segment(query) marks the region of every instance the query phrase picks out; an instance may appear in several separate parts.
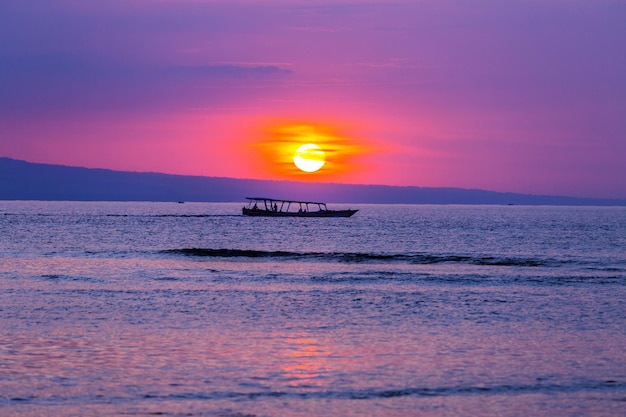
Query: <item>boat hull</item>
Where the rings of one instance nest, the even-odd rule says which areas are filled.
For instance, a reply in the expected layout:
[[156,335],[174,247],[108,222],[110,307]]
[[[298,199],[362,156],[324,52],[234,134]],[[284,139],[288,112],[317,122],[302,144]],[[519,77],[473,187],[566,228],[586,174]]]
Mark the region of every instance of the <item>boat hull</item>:
[[262,217],[325,217],[323,218],[332,217],[350,217],[359,210],[330,210],[318,211],[296,212],[273,211],[257,209],[244,208],[242,210],[242,215]]

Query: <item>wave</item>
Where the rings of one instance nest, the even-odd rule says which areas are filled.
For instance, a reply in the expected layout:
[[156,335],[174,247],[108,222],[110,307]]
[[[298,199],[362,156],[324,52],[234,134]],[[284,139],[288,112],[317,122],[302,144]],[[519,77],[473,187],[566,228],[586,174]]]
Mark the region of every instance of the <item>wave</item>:
[[242,216],[239,214],[180,214],[105,214],[104,217],[126,217],[149,218],[198,218],[221,217],[240,217]]
[[[597,393],[606,391],[621,392],[626,391],[626,385],[623,381],[607,380],[590,380],[560,384],[547,384],[543,383],[529,384],[477,385],[441,387],[374,388],[335,390],[301,390],[297,391],[285,390],[276,391],[272,390],[264,390],[244,392],[234,391],[219,391],[139,394],[139,398],[143,400],[171,401],[190,400],[204,400],[245,399],[254,400],[264,398],[320,399],[335,400],[372,400],[385,398],[412,397],[433,397],[507,395],[530,394],[552,394],[580,392],[592,392]],[[94,398],[58,397],[40,397],[32,395],[7,397],[8,402],[54,404],[64,401],[80,401],[91,402]],[[112,397],[108,399],[116,402],[124,400],[128,401],[130,397]]]
[[45,281],[60,282],[76,282],[97,283],[103,283],[103,280],[90,277],[82,276],[75,276],[59,274],[43,274],[35,277]]
[[519,384],[484,386],[431,387],[390,388],[386,389],[382,388],[312,391],[301,392],[284,390],[278,391],[236,392],[183,393],[169,395],[162,397],[158,395],[148,395],[143,398],[196,399],[211,400],[241,398],[256,399],[266,397],[316,398],[352,400],[361,400],[404,397],[441,397],[479,395],[512,395],[534,393],[554,394],[591,391],[596,392],[605,390],[616,391],[626,391],[626,383],[612,380],[606,381],[588,381],[566,384],[547,384],[541,383],[524,385]]
[[414,253],[402,253],[390,254],[346,252],[309,252],[275,251],[236,249],[185,248],[160,251],[161,253],[194,257],[239,258],[249,258],[273,260],[282,260],[325,261],[349,263],[402,263],[426,265],[431,264],[461,264],[491,266],[544,267],[549,266],[557,266],[565,261],[527,257],[455,255]]

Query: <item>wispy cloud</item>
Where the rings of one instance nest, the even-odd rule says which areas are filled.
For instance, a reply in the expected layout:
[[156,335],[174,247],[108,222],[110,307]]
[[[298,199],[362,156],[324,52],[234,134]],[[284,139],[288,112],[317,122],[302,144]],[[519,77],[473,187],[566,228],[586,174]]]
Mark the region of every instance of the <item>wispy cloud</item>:
[[215,65],[183,66],[176,66],[168,68],[168,72],[178,75],[187,76],[226,77],[242,78],[251,77],[258,77],[281,76],[292,74],[293,70],[284,68],[274,65],[245,65],[223,64]]
[[0,56],[0,92],[0,108],[9,109],[13,112],[51,109],[56,112],[65,109],[123,107],[162,103],[180,103],[186,100],[192,105],[208,104],[220,98],[214,94],[207,98],[203,90],[210,87],[225,91],[235,89],[250,88],[259,83],[277,82],[293,73],[293,70],[274,65],[236,64],[189,65],[169,65],[165,66],[138,64],[123,65],[119,63],[97,60],[79,56],[63,54],[33,56]]

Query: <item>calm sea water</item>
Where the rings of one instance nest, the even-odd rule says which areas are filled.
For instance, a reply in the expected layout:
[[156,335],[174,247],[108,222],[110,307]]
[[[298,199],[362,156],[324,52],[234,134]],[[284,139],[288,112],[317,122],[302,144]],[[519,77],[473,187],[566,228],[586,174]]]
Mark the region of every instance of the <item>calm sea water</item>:
[[365,205],[350,219],[247,218],[239,215],[242,204],[0,202],[0,416],[94,416],[141,415],[238,417],[289,416],[626,416],[626,208]]

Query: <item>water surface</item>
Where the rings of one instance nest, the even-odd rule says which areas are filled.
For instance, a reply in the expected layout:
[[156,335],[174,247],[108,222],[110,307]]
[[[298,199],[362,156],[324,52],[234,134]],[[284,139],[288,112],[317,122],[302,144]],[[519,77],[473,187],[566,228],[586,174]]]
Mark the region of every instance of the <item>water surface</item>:
[[574,207],[363,205],[354,217],[346,219],[247,218],[239,215],[241,204],[156,203],[0,202],[0,415],[7,416],[67,415],[72,416],[155,415],[223,416],[491,416],[617,416],[626,414],[626,307],[626,208]]

